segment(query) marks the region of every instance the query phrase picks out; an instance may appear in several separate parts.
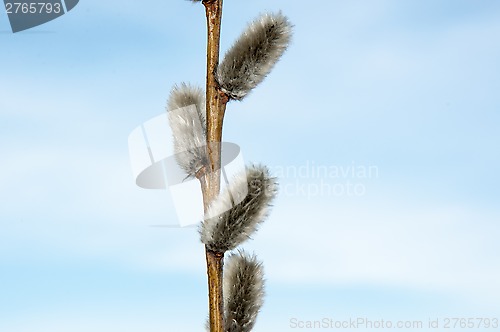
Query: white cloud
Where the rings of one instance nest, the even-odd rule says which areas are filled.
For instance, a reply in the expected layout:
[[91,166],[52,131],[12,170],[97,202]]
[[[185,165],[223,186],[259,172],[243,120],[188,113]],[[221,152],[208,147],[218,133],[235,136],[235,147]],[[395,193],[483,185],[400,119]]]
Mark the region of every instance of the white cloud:
[[476,294],[500,294],[500,288],[495,280],[500,279],[500,265],[493,258],[498,249],[497,239],[500,230],[494,221],[499,219],[495,211],[490,213],[466,207],[433,205],[428,202],[406,202],[391,196],[376,204],[364,200],[338,203],[332,200],[329,204],[303,201],[292,204],[283,201],[276,208],[270,220],[256,237],[254,245],[265,262],[268,279],[281,283],[340,285],[345,284],[373,284],[398,285],[408,288],[451,291],[469,295]]

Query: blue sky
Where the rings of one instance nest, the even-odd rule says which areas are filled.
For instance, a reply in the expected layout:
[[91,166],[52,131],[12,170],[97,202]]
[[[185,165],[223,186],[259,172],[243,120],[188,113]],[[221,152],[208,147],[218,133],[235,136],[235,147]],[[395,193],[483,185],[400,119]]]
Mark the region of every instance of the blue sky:
[[[256,252],[265,264],[268,297],[254,331],[293,331],[291,320],[351,319],[422,320],[451,317],[500,317],[500,223],[499,129],[500,121],[500,4],[496,0],[322,1],[306,4],[295,1],[225,1],[224,7],[222,50],[226,50],[248,22],[262,12],[282,10],[296,26],[293,44],[269,77],[243,102],[229,104],[225,120],[224,139],[239,144],[247,161],[264,163],[280,175],[281,192],[269,219],[245,249]],[[207,312],[206,283],[203,249],[195,229],[154,228],[149,225],[175,223],[176,215],[170,193],[135,187],[129,163],[127,137],[134,128],[162,112],[171,86],[182,81],[204,84],[205,20],[202,6],[183,1],[84,1],[60,19],[21,33],[11,34],[6,14],[0,14],[0,161],[0,330],[9,332],[202,331]],[[376,176],[304,176],[293,170],[377,167]],[[362,194],[335,193],[333,188],[346,190],[349,183],[363,189]]]

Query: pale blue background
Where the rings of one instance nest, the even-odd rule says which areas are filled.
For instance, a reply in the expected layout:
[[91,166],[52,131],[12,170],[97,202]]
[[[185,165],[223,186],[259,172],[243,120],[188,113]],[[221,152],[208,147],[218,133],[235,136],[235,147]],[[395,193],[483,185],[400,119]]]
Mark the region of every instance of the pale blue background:
[[[363,196],[308,194],[282,191],[268,220],[245,249],[258,253],[266,267],[267,297],[255,331],[292,331],[290,320],[350,319],[423,320],[451,317],[500,317],[500,188],[500,2],[495,0],[321,1],[225,1],[222,49],[226,50],[248,22],[263,11],[281,9],[296,24],[293,44],[268,79],[242,103],[230,103],[226,116],[224,139],[240,144],[246,161],[263,162],[276,170],[281,167],[375,165],[379,176],[363,179],[295,177],[289,173],[280,179],[281,185],[315,186],[323,180],[331,184],[348,180],[362,185],[367,190]],[[149,225],[174,223],[176,216],[168,192],[136,188],[128,163],[127,136],[135,127],[162,112],[171,86],[182,81],[204,84],[205,24],[203,6],[185,1],[86,1],[59,19],[25,32],[12,35],[5,13],[0,14],[0,332],[55,332],[202,331],[207,312],[206,282],[203,251],[195,229],[154,228]]]

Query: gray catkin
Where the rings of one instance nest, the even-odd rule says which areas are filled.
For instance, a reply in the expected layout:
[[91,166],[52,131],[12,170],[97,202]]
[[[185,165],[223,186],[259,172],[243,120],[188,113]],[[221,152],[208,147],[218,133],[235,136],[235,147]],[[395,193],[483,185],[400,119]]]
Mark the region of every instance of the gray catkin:
[[207,164],[205,130],[206,132],[206,122],[204,114],[205,108],[205,96],[204,91],[200,88],[194,87],[185,83],[173,87],[168,100],[167,107],[169,121],[173,136],[175,157],[178,164],[190,177],[194,176],[201,168]]
[[238,251],[230,256],[226,262],[224,274],[224,289],[225,332],[247,332],[251,331],[255,324],[257,316],[263,304],[264,298],[264,275],[262,265],[253,255],[251,256],[242,251]]
[[[211,250],[217,252],[224,252],[235,248],[246,240],[257,230],[258,226],[267,216],[269,212],[271,203],[277,192],[277,184],[274,178],[270,177],[268,169],[264,166],[260,165],[252,165],[246,169],[245,173],[237,177],[229,185],[209,206],[206,213],[206,217],[200,228],[201,241]],[[244,197],[240,202],[233,204],[233,197]]]
[[280,13],[270,14],[264,14],[250,24],[226,54],[223,60],[218,67],[216,76],[220,87],[231,99],[241,100],[266,77],[283,54],[287,48],[290,42],[292,33],[292,26],[287,17]]

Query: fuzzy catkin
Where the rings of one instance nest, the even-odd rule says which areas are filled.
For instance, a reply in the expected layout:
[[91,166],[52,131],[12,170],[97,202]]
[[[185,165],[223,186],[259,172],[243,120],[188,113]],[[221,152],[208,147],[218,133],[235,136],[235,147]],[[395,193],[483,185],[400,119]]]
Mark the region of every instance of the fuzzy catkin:
[[194,177],[199,170],[207,164],[206,145],[206,122],[204,114],[205,104],[205,98],[204,91],[200,88],[194,87],[185,83],[173,87],[168,100],[167,107],[169,121],[173,136],[175,157],[178,164],[190,177]]
[[292,33],[292,26],[287,17],[280,13],[273,14],[264,14],[256,20],[250,24],[226,54],[223,60],[218,67],[216,76],[220,87],[231,99],[241,100],[266,77],[283,54],[287,48],[290,42]]
[[[270,204],[276,195],[277,191],[277,184],[274,178],[270,177],[267,167],[260,165],[252,165],[246,169],[245,173],[235,178],[223,192],[211,203],[206,212],[205,219],[200,228],[201,241],[211,250],[217,252],[224,252],[235,248],[246,240],[256,231],[258,226],[267,216],[269,212]],[[235,197],[242,197],[241,202],[233,202]]]
[[254,256],[247,255],[243,250],[231,255],[226,262],[223,287],[224,287],[225,329],[226,332],[247,332],[251,331],[255,324],[257,316],[263,304],[264,294],[264,275],[262,265]]

